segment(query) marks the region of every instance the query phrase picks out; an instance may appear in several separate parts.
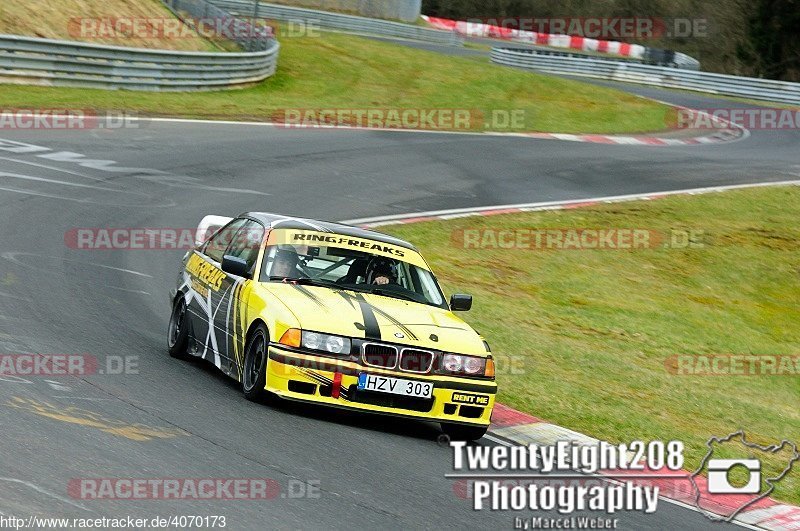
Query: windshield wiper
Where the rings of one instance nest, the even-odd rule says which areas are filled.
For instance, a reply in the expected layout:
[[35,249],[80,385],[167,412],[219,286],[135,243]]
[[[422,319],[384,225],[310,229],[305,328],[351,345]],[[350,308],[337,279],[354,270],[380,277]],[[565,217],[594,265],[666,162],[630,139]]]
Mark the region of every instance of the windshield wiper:
[[412,302],[419,303],[419,300],[408,295],[403,293],[390,290],[386,290],[381,288],[374,288],[369,290],[369,293],[392,298],[396,298],[406,300]]

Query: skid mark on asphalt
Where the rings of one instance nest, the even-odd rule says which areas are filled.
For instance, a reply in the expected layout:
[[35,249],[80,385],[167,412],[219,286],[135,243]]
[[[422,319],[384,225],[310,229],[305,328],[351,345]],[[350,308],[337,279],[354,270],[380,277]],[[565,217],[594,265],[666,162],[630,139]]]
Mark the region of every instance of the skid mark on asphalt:
[[[50,380],[28,375],[27,378],[14,374],[5,373],[0,370],[0,394],[4,389],[13,390],[29,389],[38,395],[47,395],[53,399],[76,400],[83,400],[103,402],[112,402],[119,399],[115,397],[100,397],[90,396],[97,390],[96,386],[76,376],[68,376],[61,380]],[[83,396],[76,396],[64,393],[78,393]],[[50,395],[53,391],[62,393],[58,395]],[[12,397],[15,391],[10,391]]]
[[83,505],[72,500],[51,492],[33,483],[15,478],[4,477],[0,477],[0,482],[19,484],[39,493],[85,511],[94,512]]
[[36,344],[36,338],[15,333],[10,334],[0,331],[0,343],[7,352],[24,352],[37,349],[32,349],[29,345]]
[[76,400],[99,401],[108,401],[112,402],[118,399],[112,398],[108,398],[86,397],[75,397],[68,395],[55,395],[51,398],[63,399]]
[[[158,206],[163,198],[136,191],[128,190],[117,186],[113,187],[93,185],[23,174],[15,172],[1,172],[0,177],[15,178],[21,180],[25,180],[46,185],[51,187],[56,186],[90,189],[115,195],[128,196],[136,199],[135,203],[118,203],[103,197],[92,198],[88,197],[70,197],[63,194],[55,195],[37,189],[4,187],[3,190],[18,193],[55,198],[72,201],[125,206]],[[106,179],[72,171],[52,165],[39,163],[11,157],[0,157],[0,161],[5,161],[14,165],[23,165],[61,174],[72,176],[98,183],[112,184]],[[172,206],[176,203],[171,201],[169,205],[162,204],[159,206]]]
[[133,270],[100,264],[59,257],[52,257],[30,253],[17,252],[15,253],[3,253],[2,256],[21,265],[25,265],[15,259],[15,256],[20,255],[27,255],[37,257],[57,259],[66,262],[112,270],[131,274],[147,278],[153,278],[151,275]]
[[[42,259],[52,261],[70,263],[82,266],[99,268],[100,269],[111,270],[144,278],[153,278],[151,275],[133,270],[91,262],[82,261],[55,256],[51,256],[25,252],[15,251],[8,251],[0,254],[0,257],[22,267],[35,270],[40,277],[43,272],[51,273],[51,275],[46,275],[46,278],[58,278],[59,272],[45,266]],[[146,291],[126,288],[105,283],[104,288],[124,292],[148,295],[152,295]],[[85,280],[73,278],[73,283],[85,284],[89,283],[94,287],[97,283],[97,279],[93,278]],[[40,259],[33,264],[29,264],[24,261],[19,259],[19,257],[29,257]],[[24,300],[32,302],[29,298]]]
[[136,441],[149,441],[155,439],[166,439],[189,435],[189,433],[179,429],[155,427],[137,423],[132,423],[104,417],[99,414],[89,410],[73,407],[60,407],[50,403],[15,396],[6,402],[7,406],[48,418],[85,427],[94,428],[106,433]]
[[[90,198],[86,197],[70,197],[63,194],[52,193],[28,188],[19,188],[3,186],[0,190],[8,192],[47,198],[107,206],[132,207],[168,207],[176,205],[174,201],[159,205],[153,200],[148,197],[142,197],[140,202],[122,202],[110,199],[105,199],[101,197]],[[2,172],[0,177],[8,177],[26,180],[41,183],[49,187],[60,186],[69,187],[88,188],[107,193],[113,196],[121,194],[125,194],[130,195],[135,193],[127,191],[69,182]]]
[[45,380],[49,387],[55,390],[60,391],[71,392],[72,388],[60,382],[52,380]]
[[0,291],[0,297],[10,298],[11,299],[20,300],[28,302],[32,302],[33,301],[29,298],[23,297]]
[[66,174],[83,178],[94,181],[105,182],[104,179],[68,170],[54,166],[9,157],[0,157],[0,159],[18,164],[26,165],[49,170]]
[[123,191],[113,188],[101,186],[85,184],[46,178],[7,172],[0,172],[0,177],[15,179],[26,180],[37,182],[41,182],[63,186],[67,186],[92,189],[102,191],[106,191],[122,193],[127,193]]
[[[111,160],[87,158],[84,154],[68,151],[56,151],[48,147],[40,146],[0,138],[0,150],[12,153],[23,154],[30,154],[35,157],[67,164],[73,164],[81,167],[114,174],[127,174],[131,177],[170,187],[185,188],[215,192],[267,196],[273,195],[259,190],[212,186],[204,184],[199,178],[173,174],[160,170],[148,168],[122,167],[117,165],[117,161]],[[167,204],[158,204],[154,201],[145,206],[154,206],[165,207],[176,206],[175,202],[170,200]],[[60,198],[57,196],[48,196],[39,192],[29,192],[33,195],[42,195],[46,197]],[[16,189],[0,188],[2,190],[23,193],[27,193]],[[134,192],[118,191],[122,193],[136,193]],[[120,205],[124,206],[137,206],[135,205]],[[49,168],[61,171],[53,167]]]

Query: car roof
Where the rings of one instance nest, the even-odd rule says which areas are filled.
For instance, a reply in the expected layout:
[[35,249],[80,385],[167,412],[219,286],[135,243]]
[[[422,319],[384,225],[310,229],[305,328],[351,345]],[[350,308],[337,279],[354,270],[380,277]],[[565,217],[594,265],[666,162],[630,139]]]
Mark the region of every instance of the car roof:
[[410,249],[418,252],[415,246],[404,240],[375,231],[341,223],[304,218],[264,212],[247,212],[238,217],[249,217],[259,221],[268,227],[273,228],[291,229],[314,230],[322,232],[328,232],[386,243]]

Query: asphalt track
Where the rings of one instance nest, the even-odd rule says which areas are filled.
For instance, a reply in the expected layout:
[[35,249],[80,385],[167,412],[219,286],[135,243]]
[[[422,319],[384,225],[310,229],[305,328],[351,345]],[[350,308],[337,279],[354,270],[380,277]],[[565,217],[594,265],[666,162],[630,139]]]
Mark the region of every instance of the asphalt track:
[[[514,513],[474,512],[443,475],[451,469],[451,451],[436,444],[436,426],[290,405],[260,406],[244,401],[235,384],[202,364],[177,362],[166,355],[167,294],[177,273],[181,251],[87,251],[65,246],[64,233],[75,227],[193,227],[204,214],[232,215],[252,209],[331,219],[343,219],[427,210],[590,197],[799,178],[798,132],[754,132],[749,139],[725,145],[674,147],[612,146],[520,138],[367,131],[277,129],[265,126],[150,122],[137,129],[45,132],[1,131],[0,138],[39,146],[0,145],[0,352],[89,353],[103,361],[109,356],[138,356],[138,374],[30,379],[26,382],[0,380],[0,451],[4,456],[0,480],[0,514],[23,516],[226,515],[229,529],[280,528],[511,528]],[[282,495],[270,501],[100,501],[73,499],[66,493],[70,478],[269,477],[281,484]],[[628,529],[703,529],[712,525],[701,514],[662,502],[654,515],[620,514],[620,527]],[[638,92],[683,105],[720,106],[720,101],[685,94],[633,88]],[[320,497],[293,499],[285,494],[295,482],[319,481]],[[80,154],[99,163],[56,154],[64,151]]]

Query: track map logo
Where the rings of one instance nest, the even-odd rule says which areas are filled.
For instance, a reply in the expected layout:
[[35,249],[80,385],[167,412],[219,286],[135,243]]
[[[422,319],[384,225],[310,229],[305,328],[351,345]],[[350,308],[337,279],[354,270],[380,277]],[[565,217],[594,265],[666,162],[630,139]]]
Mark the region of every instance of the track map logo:
[[[796,444],[784,439],[780,443],[764,446],[748,441],[744,431],[740,430],[723,437],[711,437],[706,444],[708,450],[697,469],[693,472],[690,478],[695,495],[693,504],[712,521],[732,521],[739,514],[772,494],[779,482],[783,479],[796,467],[800,466],[800,452]],[[704,496],[700,475],[705,470],[707,474],[707,496]],[[728,507],[726,514],[720,514],[723,507]],[[714,512],[710,510],[709,504],[713,504]],[[764,462],[769,459],[769,466]]]

